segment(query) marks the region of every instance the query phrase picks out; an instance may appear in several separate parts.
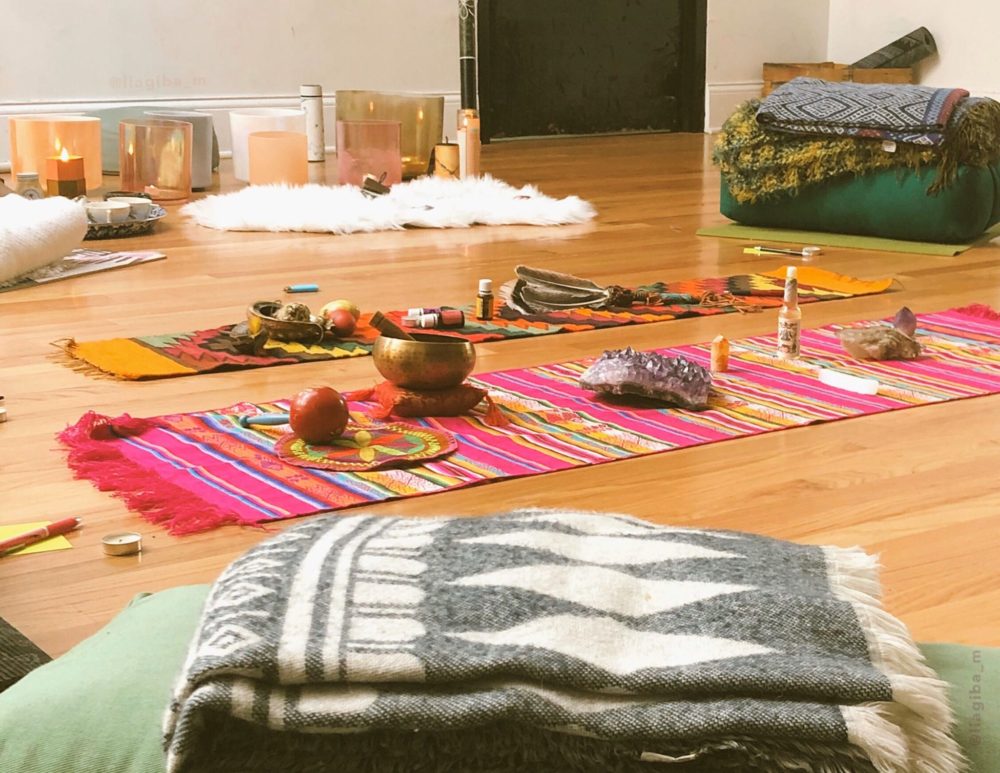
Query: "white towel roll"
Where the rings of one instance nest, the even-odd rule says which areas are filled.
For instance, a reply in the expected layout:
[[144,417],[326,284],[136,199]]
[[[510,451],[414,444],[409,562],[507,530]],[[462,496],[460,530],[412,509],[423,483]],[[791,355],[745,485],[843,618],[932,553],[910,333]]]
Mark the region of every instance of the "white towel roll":
[[17,195],[0,196],[0,282],[8,281],[64,258],[80,244],[87,231],[88,218],[84,206],[77,202],[61,197],[56,197],[37,200],[29,200]]

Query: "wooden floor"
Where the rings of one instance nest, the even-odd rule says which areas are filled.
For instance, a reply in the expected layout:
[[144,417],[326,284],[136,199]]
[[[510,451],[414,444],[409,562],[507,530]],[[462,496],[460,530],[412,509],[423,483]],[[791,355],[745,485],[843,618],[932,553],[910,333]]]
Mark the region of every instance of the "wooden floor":
[[[534,183],[551,196],[578,195],[594,202],[600,214],[592,225],[547,228],[509,227],[342,236],[219,233],[189,224],[173,211],[152,236],[101,245],[125,249],[156,248],[168,253],[167,261],[0,295],[0,393],[5,394],[11,421],[0,425],[0,524],[82,515],[86,526],[72,537],[73,550],[0,559],[0,614],[51,653],[59,654],[100,627],[136,593],[213,580],[228,562],[269,533],[233,527],[176,539],[129,513],[119,501],[71,477],[53,434],[87,410],[143,416],[282,397],[321,382],[346,390],[371,384],[376,375],[370,358],[135,383],[91,378],[54,360],[50,341],[174,332],[238,321],[251,300],[274,297],[289,282],[318,282],[324,299],[347,296],[366,310],[470,302],[480,276],[504,282],[518,262],[544,266],[622,285],[776,268],[781,261],[744,255],[740,242],[694,236],[699,226],[723,221],[718,212],[718,177],[708,161],[709,139],[699,135],[645,135],[501,143],[484,148],[484,169],[514,184]],[[484,513],[523,505],[614,509],[663,523],[746,530],[809,543],[858,544],[882,555],[887,604],[922,639],[1000,645],[1000,584],[997,573],[1000,524],[1000,397],[985,397],[770,434],[600,466],[377,505],[370,511],[395,514]],[[806,326],[886,316],[905,303],[919,313],[978,301],[1000,306],[1000,247],[988,245],[951,258],[829,248],[816,265],[861,277],[895,276],[904,289],[887,295],[805,306]],[[627,343],[640,348],[772,332],[776,315],[730,315],[479,346],[478,370],[485,371],[595,354]],[[108,558],[100,550],[100,536],[122,529],[142,531],[146,548],[140,557]]]

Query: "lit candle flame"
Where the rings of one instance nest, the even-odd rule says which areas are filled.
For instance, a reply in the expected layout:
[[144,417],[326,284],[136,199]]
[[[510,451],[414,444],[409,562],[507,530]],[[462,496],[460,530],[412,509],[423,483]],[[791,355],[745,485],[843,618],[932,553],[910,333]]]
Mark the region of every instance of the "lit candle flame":
[[374,103],[375,102],[371,101],[369,103],[369,112],[372,113],[374,112]]
[[134,148],[133,143],[130,142],[127,149],[127,154],[131,156],[134,155]]
[[418,110],[417,119],[418,121],[422,121],[424,118],[424,112],[422,108]]
[[70,156],[67,148],[63,147],[59,157],[62,162],[67,162]]

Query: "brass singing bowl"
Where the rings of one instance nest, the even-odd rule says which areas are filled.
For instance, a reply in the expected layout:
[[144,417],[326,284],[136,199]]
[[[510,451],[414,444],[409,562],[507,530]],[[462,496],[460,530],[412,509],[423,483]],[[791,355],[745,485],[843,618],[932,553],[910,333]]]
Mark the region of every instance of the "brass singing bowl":
[[375,367],[385,379],[398,386],[411,389],[443,389],[460,385],[472,371],[476,361],[476,353],[472,342],[453,338],[428,334],[412,334],[416,340],[410,341],[383,335],[376,339],[372,353]]
[[322,340],[326,332],[325,328],[318,318],[313,317],[308,321],[279,320],[274,316],[281,307],[281,303],[277,301],[257,301],[247,308],[248,328],[251,336],[255,336],[262,331],[266,331],[269,338],[279,341],[288,342],[297,342],[305,344],[315,344]]

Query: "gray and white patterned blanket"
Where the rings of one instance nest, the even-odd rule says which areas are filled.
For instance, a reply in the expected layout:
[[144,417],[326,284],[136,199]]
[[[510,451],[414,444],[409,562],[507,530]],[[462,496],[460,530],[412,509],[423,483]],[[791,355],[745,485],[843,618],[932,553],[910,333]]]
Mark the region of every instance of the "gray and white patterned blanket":
[[742,533],[661,527],[625,516],[528,510],[487,517],[421,519],[338,515],[304,522],[262,543],[234,562],[215,583],[164,722],[168,773],[255,771],[752,771],[944,773],[961,770],[961,755],[949,734],[950,716],[943,685],[923,663],[905,627],[879,607],[876,559],[857,549],[818,548]]
[[957,106],[970,95],[965,89],[936,88],[905,84],[866,84],[847,82],[830,82],[814,78],[798,77],[780,86],[762,100],[757,116],[758,123],[768,129],[793,133],[847,137],[878,138],[921,145],[937,146],[944,142],[950,119]]

